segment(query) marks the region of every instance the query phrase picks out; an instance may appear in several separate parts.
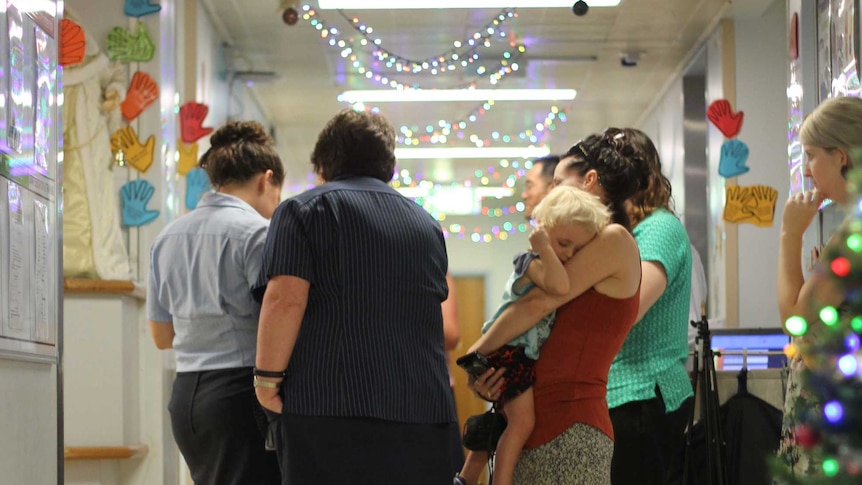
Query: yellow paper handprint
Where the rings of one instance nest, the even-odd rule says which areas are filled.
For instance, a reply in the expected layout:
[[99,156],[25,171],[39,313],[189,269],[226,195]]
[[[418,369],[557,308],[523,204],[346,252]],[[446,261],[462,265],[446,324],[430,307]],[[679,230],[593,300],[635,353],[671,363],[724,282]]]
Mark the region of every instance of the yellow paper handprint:
[[198,143],[184,144],[181,139],[177,139],[178,147],[178,151],[179,155],[177,167],[178,174],[187,175],[189,171],[190,171],[196,167],[198,162]]
[[775,210],[775,206],[778,194],[777,190],[771,187],[759,185],[750,188],[756,203],[753,213],[754,219],[752,223],[760,227],[771,227],[773,224]]
[[726,188],[726,201],[723,219],[728,222],[735,223],[744,222],[746,218],[750,217],[751,210],[750,206],[751,202],[749,193],[743,187],[735,186],[730,186]]
[[115,158],[116,159],[122,158],[126,164],[130,165],[139,171],[143,173],[149,168],[153,161],[155,142],[155,137],[151,135],[147,140],[145,145],[141,143],[132,127],[125,127],[114,133],[111,137],[111,148]]
[[769,227],[773,225],[775,205],[778,195],[777,190],[767,186],[758,185],[745,187],[737,186],[726,187],[726,202],[723,219],[731,223],[750,223],[762,227]]

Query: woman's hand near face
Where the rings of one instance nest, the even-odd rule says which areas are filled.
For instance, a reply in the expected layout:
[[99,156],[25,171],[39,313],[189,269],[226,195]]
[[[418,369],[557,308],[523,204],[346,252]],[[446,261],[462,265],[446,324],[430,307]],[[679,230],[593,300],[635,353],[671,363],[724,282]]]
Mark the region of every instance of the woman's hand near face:
[[819,208],[824,199],[822,195],[815,189],[809,192],[796,194],[790,197],[785,205],[782,220],[782,232],[792,235],[801,237],[805,230],[811,223],[816,215]]

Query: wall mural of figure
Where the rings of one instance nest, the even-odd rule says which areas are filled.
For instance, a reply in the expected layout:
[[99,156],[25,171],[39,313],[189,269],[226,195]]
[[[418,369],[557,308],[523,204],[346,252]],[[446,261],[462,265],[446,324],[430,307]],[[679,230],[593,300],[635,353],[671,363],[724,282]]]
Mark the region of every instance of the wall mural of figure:
[[[118,192],[115,188],[112,174],[113,160],[109,138],[112,133],[121,127],[122,120],[119,108],[127,83],[125,65],[111,63],[91,36],[86,35],[86,53],[82,63],[64,69],[64,103],[63,124],[64,146],[64,209],[63,225],[64,243],[64,277],[77,277],[124,280],[131,279],[129,259],[120,225]],[[84,26],[67,7],[66,16]]]

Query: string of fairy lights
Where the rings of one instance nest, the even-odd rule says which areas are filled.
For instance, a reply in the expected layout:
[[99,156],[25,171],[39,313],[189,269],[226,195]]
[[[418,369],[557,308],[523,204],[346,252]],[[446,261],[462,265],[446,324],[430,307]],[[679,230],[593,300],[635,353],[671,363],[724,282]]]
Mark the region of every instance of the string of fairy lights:
[[[475,133],[467,133],[468,124],[476,121],[478,115],[471,113],[467,118],[453,122],[439,120],[436,125],[427,125],[423,127],[402,125],[399,129],[397,144],[408,146],[417,146],[422,143],[454,145],[458,142],[468,141],[478,147],[490,147],[494,142],[507,144],[515,142],[526,142],[543,145],[550,132],[557,130],[557,122],[565,123],[568,119],[566,113],[556,106],[552,106],[541,121],[516,133],[502,133],[498,131],[492,131],[489,136],[481,136]],[[488,101],[481,106],[478,111],[480,115],[484,114],[494,105],[494,101]]]
[[[417,84],[406,84],[379,70],[383,61],[385,67],[393,68],[399,73],[415,74],[427,70],[435,76],[445,72],[450,72],[457,69],[459,65],[463,68],[477,61],[479,57],[477,52],[471,50],[465,59],[457,53],[449,52],[435,56],[431,60],[411,61],[401,56],[396,56],[387,50],[383,51],[379,47],[382,42],[379,38],[368,41],[367,34],[373,32],[373,27],[360,23],[358,19],[349,19],[351,25],[363,26],[363,34],[357,43],[363,47],[371,44],[375,47],[376,59],[373,66],[369,66],[361,60],[353,48],[357,44],[354,38],[343,35],[337,27],[327,25],[312,7],[306,4],[302,6],[303,13],[302,18],[316,29],[329,46],[340,49],[340,56],[349,61],[349,66],[362,76],[381,85],[396,89],[424,89]],[[477,68],[475,79],[461,82],[448,88],[476,88],[477,80],[485,76],[491,84],[496,84],[504,77],[518,70],[517,58],[526,53],[526,46],[522,43],[509,41],[511,47],[502,54],[499,65],[493,73],[489,74],[484,66]],[[487,35],[477,32],[465,42],[473,48],[480,41],[483,46],[490,46],[492,39],[506,38],[506,33],[499,28],[499,16],[490,23],[494,26],[485,28]],[[460,40],[453,45],[462,44]],[[512,11],[512,18],[517,16]]]
[[[318,31],[321,38],[340,55],[355,72],[372,82],[395,89],[423,89],[419,85],[393,78],[393,74],[429,74],[437,76],[474,66],[472,78],[448,88],[475,88],[483,77],[494,86],[506,76],[520,69],[519,60],[526,52],[526,46],[511,39],[503,29],[503,24],[518,17],[515,9],[504,9],[480,29],[463,39],[452,42],[453,47],[443,53],[423,59],[411,59],[385,47],[382,39],[376,35],[373,27],[338,10],[359,38],[351,37],[323,20],[315,9],[304,4],[302,18]],[[405,146],[460,144],[468,142],[477,147],[487,147],[497,143],[519,143],[544,144],[548,135],[568,119],[565,111],[553,105],[541,120],[515,133],[492,132],[483,136],[467,129],[496,105],[491,99],[476,106],[464,117],[455,121],[439,119],[435,124],[400,126],[397,144]],[[522,201],[494,206],[482,202],[478,215],[488,218],[489,223],[463,225],[457,221],[467,214],[451,214],[435,209],[423,196],[415,196],[413,200],[424,207],[440,222],[445,237],[480,243],[505,240],[516,234],[531,231],[534,223],[523,218],[524,205]],[[424,188],[426,193],[444,192],[449,188],[501,188],[513,195],[517,183],[532,165],[530,161],[500,160],[497,165],[474,171],[473,176],[447,185],[424,178],[423,174],[403,169],[395,173],[391,185],[397,189]],[[480,62],[480,50],[491,47],[495,42],[507,42],[508,46],[500,56],[499,63]],[[352,103],[353,109],[379,112],[379,108],[366,106],[362,103]],[[370,48],[370,62],[365,62],[357,50],[364,47]],[[309,175],[308,185],[313,185],[313,176]]]
[[492,38],[506,39],[507,35],[500,27],[509,19],[517,18],[517,12],[512,9],[504,9],[494,18],[470,36],[462,40],[453,41],[453,48],[441,54],[419,60],[415,60],[395,53],[383,46],[382,39],[370,36],[375,30],[355,17],[348,17],[342,10],[338,11],[342,16],[366,42],[371,42],[375,47],[372,55],[380,61],[385,62],[387,68],[394,69],[399,72],[416,73],[427,71],[433,75],[455,71],[460,68],[465,68],[479,59],[478,51],[480,47],[490,48]]
[[[483,204],[480,210],[480,215],[491,219],[490,224],[473,224],[469,226],[455,221],[464,215],[451,215],[428,206],[424,197],[411,197],[416,203],[425,207],[434,218],[441,223],[444,237],[470,241],[476,243],[489,243],[497,240],[504,241],[518,233],[525,233],[533,229],[535,222],[524,219],[523,214],[525,207],[523,202],[519,200],[515,203],[496,207]],[[492,165],[483,170],[475,170],[472,177],[447,184],[442,184],[425,178],[422,173],[412,173],[406,169],[397,170],[390,184],[395,190],[422,187],[430,192],[448,187],[455,188],[464,187],[468,188],[479,187],[502,187],[514,190],[519,180],[526,176],[526,172],[532,167],[532,161],[504,160],[499,161],[496,167]]]

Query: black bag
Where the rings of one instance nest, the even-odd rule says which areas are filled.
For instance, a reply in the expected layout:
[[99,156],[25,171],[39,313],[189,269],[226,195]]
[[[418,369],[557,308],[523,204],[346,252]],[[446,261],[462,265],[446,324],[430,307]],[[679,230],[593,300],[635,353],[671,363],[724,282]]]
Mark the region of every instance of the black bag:
[[492,453],[495,451],[499,439],[507,425],[506,419],[494,409],[485,413],[469,417],[465,423],[463,437],[463,443],[465,448],[472,451],[482,451]]

